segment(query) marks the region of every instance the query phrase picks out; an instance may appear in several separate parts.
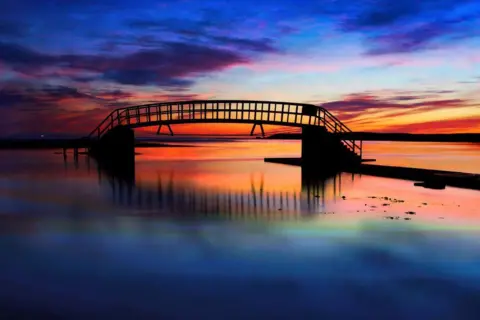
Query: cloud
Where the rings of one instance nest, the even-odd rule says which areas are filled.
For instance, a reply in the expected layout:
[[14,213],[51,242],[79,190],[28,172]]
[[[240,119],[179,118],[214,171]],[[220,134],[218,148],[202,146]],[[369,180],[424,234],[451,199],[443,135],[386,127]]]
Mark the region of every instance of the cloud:
[[[227,23],[223,21],[213,21],[209,18],[204,19],[189,20],[181,19],[160,19],[156,20],[148,19],[136,19],[127,21],[126,25],[136,31],[147,33],[150,31],[159,32],[180,36],[189,42],[199,43],[203,42],[213,46],[222,46],[230,48],[233,50],[241,50],[262,53],[270,53],[279,52],[279,49],[275,47],[273,39],[266,37],[261,37],[257,39],[225,35],[224,32],[226,26],[230,27],[234,20]],[[138,44],[143,45],[158,44],[158,40],[153,36],[148,35],[138,39]]]
[[450,133],[454,132],[459,133],[480,133],[480,117],[474,117],[455,119],[450,119],[435,121],[429,121],[418,123],[408,124],[404,124],[392,126],[378,131],[391,132],[398,132],[421,133]]
[[111,90],[97,91],[95,94],[96,97],[99,97],[103,99],[114,99],[112,100],[121,99],[126,99],[131,98],[135,96],[133,93],[124,91],[117,89],[115,90]]
[[[480,130],[480,122],[466,121],[458,119],[478,119],[478,107],[475,102],[467,99],[453,98],[446,98],[445,95],[451,95],[452,90],[424,90],[426,91],[408,92],[365,92],[347,95],[343,99],[324,103],[320,105],[333,113],[351,129],[361,131],[409,132],[413,130],[420,132],[437,132],[442,130],[446,132],[472,132]],[[461,127],[461,124],[469,123],[470,127]],[[440,129],[443,124],[445,129]]]
[[278,49],[275,48],[273,44],[273,40],[268,38],[256,39],[248,39],[231,37],[223,36],[211,36],[210,39],[213,40],[219,44],[225,45],[229,45],[240,50],[248,50],[266,53],[278,52]]
[[16,69],[23,70],[27,69],[30,67],[38,66],[40,67],[55,62],[55,58],[29,49],[17,44],[10,43],[0,42],[0,61]]
[[6,118],[0,119],[0,135],[7,135],[19,133],[68,133],[79,135],[86,134],[106,117],[112,109],[157,102],[168,101],[193,100],[202,100],[211,98],[211,96],[195,94],[143,93],[118,89],[106,90],[97,90],[83,91],[77,88],[65,86],[41,85],[34,85],[26,83],[8,83],[0,88],[0,107]]
[[120,90],[108,90],[93,92],[83,92],[76,88],[64,86],[40,85],[34,85],[14,83],[4,85],[0,91],[0,109],[7,115],[6,119],[1,118],[0,135],[7,135],[21,133],[62,133],[85,134],[104,118],[113,108],[124,107],[141,103],[128,101],[128,99],[136,97],[133,93]]
[[[320,105],[330,111],[349,112],[357,112],[362,113],[374,109],[401,109],[405,110],[412,109],[419,109],[426,110],[440,108],[447,108],[459,106],[465,106],[468,101],[461,99],[431,99],[435,96],[433,96],[424,92],[420,92],[416,95],[393,95],[389,97],[379,97],[369,93],[350,94],[341,100],[327,102]],[[448,93],[451,91],[444,91]]]
[[[239,54],[232,51],[205,46],[192,44],[178,43],[166,43],[161,49],[153,50],[144,50],[119,58],[101,59],[103,63],[99,64],[90,62],[86,64],[80,61],[80,66],[103,73],[104,78],[112,80],[118,83],[127,84],[154,84],[167,87],[174,86],[189,86],[193,83],[184,77],[196,75],[196,74],[219,71],[234,65],[239,64],[247,63],[248,59],[244,58]],[[71,67],[75,67],[76,64],[74,60]]]
[[16,23],[9,21],[4,21],[0,20],[0,36],[4,37],[15,38],[22,37],[26,35],[27,34],[26,29],[26,27],[22,24]]
[[205,100],[209,98],[202,95],[194,94],[160,94],[158,95],[153,95],[152,98],[156,100],[151,101],[153,102],[164,101],[180,101],[199,100]]
[[339,20],[339,29],[344,32],[352,32],[360,34],[364,37],[367,55],[401,54],[434,49],[456,42],[463,39],[477,37],[478,21],[480,17],[479,7],[475,5],[475,0],[425,0],[421,1],[413,0],[406,0],[393,2],[388,0],[379,0],[358,2],[357,6],[351,10],[348,9],[346,16]]
[[[0,108],[4,109],[5,108],[11,108],[12,106],[23,105],[21,104],[28,105],[33,105],[39,101],[34,97],[30,95],[24,93],[18,90],[8,89],[0,89]],[[43,104],[39,103],[38,105],[40,108]]]
[[[101,79],[121,84],[138,85],[155,85],[161,87],[190,87],[194,81],[188,77],[211,72],[219,71],[235,65],[248,63],[250,61],[240,54],[229,50],[200,45],[175,42],[165,42],[162,47],[154,50],[143,50],[121,56],[79,55],[53,55],[45,54],[14,44],[0,43],[0,61],[22,73],[33,75],[41,69],[59,67],[94,72],[98,75],[95,79]],[[79,78],[74,75],[70,79],[88,81],[89,78]]]
[[468,31],[463,27],[460,21],[444,20],[408,27],[398,29],[394,29],[386,34],[376,35],[368,37],[369,47],[366,52],[370,55],[377,55],[401,53],[407,53],[439,48],[446,42],[453,43],[463,38]]
[[90,94],[81,92],[75,88],[63,86],[52,86],[48,85],[34,86],[13,84],[15,85],[5,85],[0,91],[0,106],[7,108],[21,110],[41,110],[46,108],[55,109],[68,109],[69,105],[65,104],[61,104],[67,100],[73,100],[95,102],[102,102],[105,100]]
[[458,0],[424,0],[420,1],[414,0],[405,0],[393,2],[389,0],[376,0],[372,1],[359,1],[357,6],[350,13],[343,23],[343,29],[349,31],[361,29],[369,29],[385,27],[407,22],[420,16],[424,16],[426,12],[435,12],[448,10],[458,5]]

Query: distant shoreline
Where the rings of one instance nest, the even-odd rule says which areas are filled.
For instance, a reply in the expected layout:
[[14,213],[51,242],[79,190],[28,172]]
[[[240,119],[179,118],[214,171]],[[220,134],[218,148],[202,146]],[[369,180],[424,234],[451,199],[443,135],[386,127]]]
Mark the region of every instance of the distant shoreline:
[[[345,139],[369,141],[383,141],[426,142],[440,142],[473,143],[480,143],[480,133],[439,134],[419,134],[397,133],[381,133],[359,132],[353,132],[340,135],[341,138]],[[87,148],[91,145],[91,141],[87,139],[50,139],[44,138],[40,139],[0,139],[0,149],[8,149],[12,150],[19,149],[58,149],[67,148],[69,149],[76,148],[80,149]],[[135,145],[137,147],[193,147],[194,145],[175,144],[182,141],[173,141],[169,142],[163,141],[148,141],[137,139]],[[284,133],[286,134],[276,134],[263,138],[274,140],[301,140],[301,133],[295,134]],[[194,141],[183,141],[185,142],[196,142]]]
[[[69,149],[76,148],[81,149],[90,147],[90,142],[78,139],[0,139],[0,150],[20,150],[57,149],[67,148]],[[148,148],[175,147],[197,147],[193,145],[189,145],[173,143],[156,142],[136,141],[135,147]]]

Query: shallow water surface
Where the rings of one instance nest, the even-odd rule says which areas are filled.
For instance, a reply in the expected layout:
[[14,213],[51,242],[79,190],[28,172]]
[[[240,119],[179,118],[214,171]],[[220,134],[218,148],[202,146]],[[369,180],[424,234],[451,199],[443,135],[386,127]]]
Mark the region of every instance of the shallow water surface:
[[81,155],[77,163],[69,156],[66,160],[50,151],[30,151],[0,152],[0,309],[3,318],[35,315],[61,319],[108,318],[153,318],[157,319],[200,318],[243,319],[247,318],[302,319],[336,318],[443,319],[477,319],[480,315],[480,257],[478,191],[452,188],[433,190],[413,187],[412,181],[343,174],[323,179],[307,176],[298,168],[263,162],[262,156],[297,156],[300,149],[297,142],[243,142],[200,143],[194,148],[141,148],[136,160],[134,184],[97,169],[96,163]]

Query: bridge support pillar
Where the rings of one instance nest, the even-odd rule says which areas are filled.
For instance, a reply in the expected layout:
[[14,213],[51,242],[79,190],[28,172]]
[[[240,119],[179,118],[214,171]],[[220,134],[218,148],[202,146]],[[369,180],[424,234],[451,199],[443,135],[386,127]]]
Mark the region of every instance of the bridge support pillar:
[[[167,127],[169,131],[171,136],[175,135],[174,134],[172,129],[171,128],[170,124],[166,124]],[[161,127],[162,129],[162,124],[160,124],[157,130],[156,134],[159,135],[160,135]]]
[[324,173],[338,171],[346,166],[352,165],[357,161],[351,153],[346,148],[338,137],[333,134],[328,132],[324,127],[314,126],[302,126],[302,144],[301,149],[302,155],[302,166],[316,171],[320,171]]
[[[258,125],[260,127],[261,131],[262,137],[265,137],[265,134],[263,126],[260,122]],[[257,125],[257,123],[254,123],[254,124],[250,133],[251,136],[253,136],[255,129]]]
[[99,163],[102,167],[107,168],[112,171],[124,173],[131,172],[131,168],[134,168],[135,146],[135,139],[134,132],[131,128],[124,126],[117,126],[112,129],[103,135],[99,140],[94,142],[90,149],[90,153]]

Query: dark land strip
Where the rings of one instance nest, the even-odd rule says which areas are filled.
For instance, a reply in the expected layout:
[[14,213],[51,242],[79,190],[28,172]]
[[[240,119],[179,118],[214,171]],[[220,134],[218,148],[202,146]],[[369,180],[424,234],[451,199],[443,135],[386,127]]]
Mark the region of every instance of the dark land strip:
[[[427,188],[431,186],[435,189],[442,189],[447,186],[470,189],[476,190],[480,190],[480,175],[476,174],[460,172],[436,170],[381,165],[363,164],[343,169],[343,172],[363,174],[374,176],[416,181],[424,183]],[[266,162],[298,166],[302,166],[301,158],[265,158],[264,162]]]
[[[14,150],[23,149],[64,149],[62,148],[71,149],[77,148],[80,149],[85,148],[89,148],[92,144],[91,140],[87,139],[18,139],[0,139],[0,149]],[[140,141],[135,141],[135,147],[149,148],[162,147],[193,147],[193,145],[188,145],[169,143],[152,142]]]

